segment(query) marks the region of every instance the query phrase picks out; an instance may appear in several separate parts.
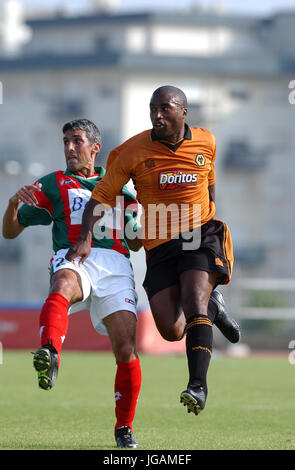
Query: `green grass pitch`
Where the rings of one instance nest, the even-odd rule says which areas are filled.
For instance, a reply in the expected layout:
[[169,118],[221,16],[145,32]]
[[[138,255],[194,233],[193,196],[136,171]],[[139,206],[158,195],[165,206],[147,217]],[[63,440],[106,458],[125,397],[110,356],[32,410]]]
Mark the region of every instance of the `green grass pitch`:
[[[295,403],[294,398],[295,366],[290,364],[287,356],[236,359],[213,355],[208,376],[209,394],[205,410],[198,417],[188,413],[179,402],[180,392],[187,387],[187,368],[185,356],[155,356],[141,355],[143,381],[134,424],[135,435],[142,450],[286,450],[295,448]],[[113,355],[109,353],[93,352],[62,352],[62,363],[56,386],[49,392],[40,390],[37,385],[36,374],[32,366],[32,355],[27,351],[3,351],[3,362],[0,366],[0,410],[1,422],[0,449],[12,450],[21,449],[116,450],[113,433],[114,421],[114,407],[113,386],[116,366]]]

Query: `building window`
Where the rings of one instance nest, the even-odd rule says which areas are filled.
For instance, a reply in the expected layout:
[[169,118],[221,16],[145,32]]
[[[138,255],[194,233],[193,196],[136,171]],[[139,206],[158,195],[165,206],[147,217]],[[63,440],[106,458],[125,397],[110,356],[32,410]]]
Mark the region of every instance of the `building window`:
[[256,246],[249,246],[237,247],[234,254],[235,256],[235,262],[241,266],[248,268],[256,268],[261,265],[265,263],[267,255],[266,247],[262,245]]
[[229,92],[231,97],[237,100],[245,101],[249,100],[250,96],[249,91],[243,88],[233,87]]
[[61,99],[59,100],[53,100],[51,104],[52,106],[49,113],[52,118],[63,118],[68,116],[75,117],[79,117],[84,114],[84,102],[80,99]]
[[20,240],[7,240],[3,239],[0,244],[0,257],[3,264],[13,263],[18,262],[21,260],[21,247],[19,241]]
[[231,141],[228,145],[224,155],[224,167],[228,169],[242,169],[255,170],[260,169],[265,167],[266,163],[266,153],[260,150],[253,148],[247,141],[241,140],[239,141]]
[[188,104],[188,121],[191,126],[198,126],[204,119],[204,108],[203,104],[199,102],[195,102],[195,103]]
[[98,36],[95,40],[95,44],[96,50],[101,52],[106,51],[110,51],[111,49],[110,37],[105,35],[100,35],[102,36]]

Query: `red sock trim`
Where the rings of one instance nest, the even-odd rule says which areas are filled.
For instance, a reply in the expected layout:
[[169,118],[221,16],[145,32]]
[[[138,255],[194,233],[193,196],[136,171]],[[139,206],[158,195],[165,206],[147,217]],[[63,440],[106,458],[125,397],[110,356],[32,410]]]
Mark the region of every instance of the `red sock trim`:
[[138,356],[136,359],[126,362],[124,362],[116,361],[117,366],[123,369],[127,369],[126,370],[137,368],[140,364],[140,361]]

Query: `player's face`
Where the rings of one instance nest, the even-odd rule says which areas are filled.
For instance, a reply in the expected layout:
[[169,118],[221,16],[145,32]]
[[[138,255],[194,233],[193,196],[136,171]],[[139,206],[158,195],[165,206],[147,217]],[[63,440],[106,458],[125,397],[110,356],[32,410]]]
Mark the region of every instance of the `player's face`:
[[96,148],[98,144],[90,144],[86,135],[86,131],[82,130],[68,130],[64,135],[63,142],[64,140],[64,152],[67,166],[68,170],[74,173],[77,172],[85,173],[89,174],[93,174],[94,170],[94,164],[96,153],[100,150]]
[[173,142],[179,141],[178,140],[183,137],[185,117],[187,113],[187,109],[180,105],[176,97],[167,93],[153,95],[150,102],[150,116],[154,131],[158,138]]

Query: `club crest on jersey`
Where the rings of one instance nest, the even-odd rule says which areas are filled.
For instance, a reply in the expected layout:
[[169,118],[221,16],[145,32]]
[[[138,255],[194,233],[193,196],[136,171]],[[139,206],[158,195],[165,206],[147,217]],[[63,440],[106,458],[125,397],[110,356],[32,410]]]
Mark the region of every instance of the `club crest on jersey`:
[[205,166],[206,160],[203,154],[197,154],[195,160],[198,166],[202,166],[201,167]]
[[183,171],[179,170],[168,170],[159,173],[159,189],[164,190],[169,189],[167,190],[175,189],[180,186],[186,186],[195,184],[197,181],[197,173],[187,173]]
[[74,184],[72,183],[76,184],[78,182],[76,181],[71,179],[67,179],[65,180],[61,180],[60,183],[61,187],[63,185],[70,184]]

